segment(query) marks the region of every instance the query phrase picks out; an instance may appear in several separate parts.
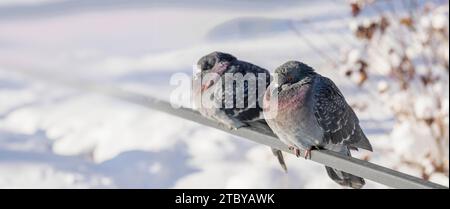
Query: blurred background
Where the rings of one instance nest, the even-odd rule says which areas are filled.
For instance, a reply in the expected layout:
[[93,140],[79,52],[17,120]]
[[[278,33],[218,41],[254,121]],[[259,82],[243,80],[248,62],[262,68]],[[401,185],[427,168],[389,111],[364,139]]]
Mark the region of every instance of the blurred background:
[[[0,188],[341,188],[328,178],[322,165],[285,155],[289,172],[285,175],[267,147],[191,122],[101,95],[78,90],[25,76],[23,71],[76,79],[112,86],[168,100],[173,89],[169,82],[171,75],[180,72],[191,75],[193,66],[200,57],[213,51],[227,52],[271,71],[288,60],[299,60],[312,66],[320,73],[333,79],[342,91],[360,118],[361,125],[374,147],[374,153],[362,151],[355,153],[356,157],[428,180],[449,186],[449,43],[448,0],[326,0],[310,1],[192,0],[188,2],[180,0],[159,1],[151,0],[0,0]],[[368,180],[365,188],[386,188]]]

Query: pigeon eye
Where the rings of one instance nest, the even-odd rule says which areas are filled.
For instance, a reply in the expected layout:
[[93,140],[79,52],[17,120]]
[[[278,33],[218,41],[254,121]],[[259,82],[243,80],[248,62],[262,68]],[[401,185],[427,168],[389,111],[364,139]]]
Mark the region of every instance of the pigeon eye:
[[292,76],[288,76],[287,79],[289,82],[293,81],[293,80]]

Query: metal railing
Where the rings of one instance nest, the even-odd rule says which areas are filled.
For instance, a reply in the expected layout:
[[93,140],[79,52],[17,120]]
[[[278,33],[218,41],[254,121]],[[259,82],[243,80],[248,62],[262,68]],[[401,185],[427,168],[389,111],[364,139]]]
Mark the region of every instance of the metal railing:
[[[230,134],[254,141],[254,142],[284,151],[284,152],[294,154],[286,145],[279,140],[269,127],[261,123],[250,123],[248,127],[244,127],[237,130],[230,130],[221,126],[217,123],[201,116],[197,111],[187,108],[173,108],[170,103],[148,96],[127,91],[120,88],[96,84],[78,80],[69,79],[48,74],[42,72],[36,73],[29,71],[19,71],[19,72],[38,79],[67,86],[86,91],[99,93],[156,110],[207,126],[219,129]],[[351,157],[341,155],[331,151],[323,150],[312,150],[311,157],[312,161],[368,179],[393,188],[416,189],[448,189],[447,187],[406,174],[362,160]]]

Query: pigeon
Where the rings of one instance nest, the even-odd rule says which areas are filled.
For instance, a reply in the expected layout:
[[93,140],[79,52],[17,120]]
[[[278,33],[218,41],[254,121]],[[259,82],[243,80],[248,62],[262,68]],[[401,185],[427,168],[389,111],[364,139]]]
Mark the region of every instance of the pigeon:
[[[198,71],[194,76],[194,84],[196,81],[200,85],[194,85],[193,95],[196,106],[201,114],[207,118],[216,121],[227,128],[235,130],[242,127],[248,126],[248,122],[254,122],[264,126],[270,130],[264,118],[261,105],[265,90],[270,83],[271,79],[269,71],[253,64],[239,60],[234,56],[230,54],[216,51],[204,56],[200,58],[197,64]],[[243,91],[238,90],[239,86],[234,82],[232,88],[225,88],[225,74],[232,75],[240,74],[244,77],[249,74],[254,74],[253,81],[256,81],[255,85],[250,85],[250,80],[243,83]],[[273,148],[272,152],[277,158],[284,171],[287,172],[287,168],[281,151]],[[237,96],[238,92],[243,93],[243,98]],[[261,84],[265,89],[258,90]],[[226,102],[231,105],[226,106]]]
[[[347,103],[343,95],[332,80],[315,72],[313,68],[301,62],[295,61],[288,61],[276,69],[275,73],[278,78],[275,78],[267,89],[264,96],[264,113],[267,123],[277,136],[288,146],[290,150],[294,150],[298,158],[300,155],[300,149],[305,151],[304,158],[311,158],[311,149],[321,149],[330,150],[347,156],[351,156],[350,150],[357,150],[360,148],[367,150],[372,151],[372,147],[370,143],[360,127],[358,118],[352,109]],[[365,183],[363,178],[326,166],[326,170],[329,177],[340,185],[355,188],[361,188]],[[268,112],[276,109],[276,114],[272,114],[270,119],[267,118]],[[269,102],[276,96],[278,103]],[[274,105],[278,105],[275,109]]]

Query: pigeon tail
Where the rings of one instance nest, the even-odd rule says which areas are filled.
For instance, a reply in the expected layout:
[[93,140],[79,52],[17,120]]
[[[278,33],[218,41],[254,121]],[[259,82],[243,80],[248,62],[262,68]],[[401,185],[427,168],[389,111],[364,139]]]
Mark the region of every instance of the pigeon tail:
[[271,147],[272,152],[277,158],[279,163],[285,172],[285,173],[289,172],[287,170],[287,166],[284,160],[284,158],[281,150],[276,149],[272,148]]
[[[271,148],[271,150],[274,156],[277,157],[279,163],[282,168],[285,172],[286,173],[288,172],[286,163],[285,163],[283,155],[281,150],[275,149],[276,148]],[[263,119],[255,121],[261,124],[267,128],[265,129],[271,130],[266,121],[266,120]]]
[[343,186],[352,187],[350,188],[358,189],[362,188],[365,184],[365,180],[362,178],[345,172],[337,170],[327,166],[325,166],[326,169],[329,177],[334,181],[339,184]]
[[354,144],[351,145],[353,146],[364,149],[369,151],[373,151],[372,147],[369,141],[361,129],[358,129],[358,136],[360,140]]
[[[334,181],[339,184],[343,186],[352,187],[350,188],[358,189],[362,188],[365,184],[365,180],[362,178],[333,168],[326,166],[325,166],[328,176]],[[339,150],[334,149],[333,151],[335,151],[339,152],[348,156],[351,156],[350,152],[348,148],[344,146],[341,146]]]

